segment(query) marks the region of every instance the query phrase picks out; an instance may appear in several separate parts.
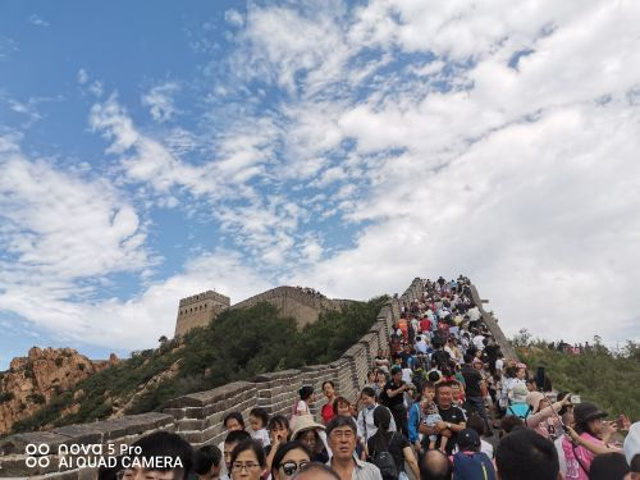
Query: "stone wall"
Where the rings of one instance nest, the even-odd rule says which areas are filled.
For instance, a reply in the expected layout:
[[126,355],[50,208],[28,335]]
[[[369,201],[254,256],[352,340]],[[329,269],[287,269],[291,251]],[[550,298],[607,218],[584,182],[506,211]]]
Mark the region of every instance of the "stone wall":
[[233,309],[251,307],[259,303],[264,302],[270,303],[280,310],[281,315],[295,318],[299,326],[302,326],[317,321],[320,315],[323,311],[334,310],[338,309],[346,301],[340,300],[332,300],[325,297],[306,292],[299,288],[287,286],[280,286],[249,298],[232,306]]
[[175,336],[183,335],[190,330],[196,327],[205,326],[222,311],[230,306],[230,298],[216,292],[210,290],[199,294],[184,298],[179,301],[179,308],[176,323]]
[[[92,468],[76,469],[59,468],[59,459],[56,454],[60,445],[105,445],[113,445],[118,451],[121,445],[129,445],[145,434],[161,429],[177,432],[196,447],[222,442],[224,436],[222,419],[229,411],[240,410],[246,417],[252,408],[259,406],[266,408],[269,413],[290,416],[299,388],[304,385],[313,385],[318,392],[326,379],[334,381],[338,394],[354,401],[366,379],[366,375],[379,348],[387,348],[391,326],[399,317],[402,305],[422,297],[422,281],[417,277],[402,295],[391,300],[383,307],[370,331],[333,363],[265,374],[256,378],[251,382],[236,382],[211,390],[188,395],[172,400],[164,412],[129,416],[120,419],[58,428],[45,432],[34,432],[14,435],[0,441],[0,477],[32,477],[45,474],[48,479],[94,479],[96,471]],[[51,460],[48,468],[27,468],[26,461],[28,456],[25,449],[28,444],[48,445],[52,452],[42,457]],[[314,408],[316,414],[323,404],[321,399]],[[494,322],[494,329],[500,330]],[[265,300],[261,297],[254,302]]]

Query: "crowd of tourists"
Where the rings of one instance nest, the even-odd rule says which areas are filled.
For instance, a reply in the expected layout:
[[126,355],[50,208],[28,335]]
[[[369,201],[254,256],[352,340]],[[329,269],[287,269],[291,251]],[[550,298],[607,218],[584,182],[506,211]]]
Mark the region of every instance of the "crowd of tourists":
[[[179,467],[152,469],[103,469],[99,478],[149,479],[254,480],[325,479],[344,480],[453,479],[551,480],[560,479],[640,479],[640,422],[632,424],[622,415],[617,422],[606,421],[608,413],[568,392],[554,393],[544,375],[535,378],[529,367],[513,358],[505,358],[473,300],[471,282],[462,276],[454,280],[424,280],[422,298],[402,306],[399,321],[393,325],[388,346],[379,351],[356,399],[342,396],[332,381],[325,381],[319,393],[311,386],[302,386],[290,414],[270,416],[264,408],[253,408],[246,420],[240,412],[229,412],[224,418],[225,440],[220,444],[194,449],[177,434],[159,431],[137,441],[142,458],[165,456],[181,459]],[[624,442],[615,443],[621,429],[626,431]]]

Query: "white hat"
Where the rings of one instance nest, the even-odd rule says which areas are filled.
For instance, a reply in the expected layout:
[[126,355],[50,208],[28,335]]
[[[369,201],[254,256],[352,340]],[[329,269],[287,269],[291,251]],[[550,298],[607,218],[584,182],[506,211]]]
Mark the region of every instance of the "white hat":
[[627,462],[630,466],[632,461],[635,456],[640,454],[640,422],[637,422],[632,425],[626,438],[625,439],[623,446]]
[[312,430],[325,430],[325,426],[315,422],[315,421],[312,415],[301,415],[296,418],[295,425],[291,436],[291,440],[295,440],[303,431]]

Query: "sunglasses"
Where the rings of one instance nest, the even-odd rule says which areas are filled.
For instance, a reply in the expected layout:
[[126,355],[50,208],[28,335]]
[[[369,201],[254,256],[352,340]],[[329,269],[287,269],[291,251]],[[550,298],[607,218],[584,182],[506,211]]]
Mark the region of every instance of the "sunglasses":
[[288,476],[292,476],[298,470],[303,468],[309,464],[310,462],[306,461],[302,461],[298,464],[295,463],[297,462],[289,461],[289,462],[282,463],[281,468],[284,474]]

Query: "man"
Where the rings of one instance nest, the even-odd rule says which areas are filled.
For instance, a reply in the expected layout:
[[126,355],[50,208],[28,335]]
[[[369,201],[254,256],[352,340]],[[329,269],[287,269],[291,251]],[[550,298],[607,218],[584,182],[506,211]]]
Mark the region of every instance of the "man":
[[422,424],[419,431],[424,434],[426,439],[430,435],[438,435],[435,446],[439,447],[443,436],[448,438],[446,445],[446,453],[451,454],[457,442],[457,434],[467,427],[464,414],[461,409],[453,405],[453,397],[452,393],[451,382],[443,382],[436,385],[436,401],[439,413],[443,420],[432,427]]
[[[387,408],[387,407],[379,405],[376,401],[374,388],[366,387],[362,389],[361,396],[361,402],[364,407],[360,411],[357,418],[357,436],[363,440],[364,444],[377,432],[377,427],[374,425],[373,414],[376,408]],[[392,416],[388,431],[396,431],[396,425]]]
[[[118,473],[118,478],[125,480],[143,480],[151,477],[161,480],[186,480],[191,469],[193,451],[191,445],[179,435],[165,431],[158,431],[143,437],[132,444],[132,452],[137,452],[128,460],[122,459],[124,465],[129,467]],[[162,458],[162,464],[155,468],[149,465]],[[146,464],[147,468],[139,467],[140,462]]]
[[[245,430],[245,425],[243,416],[241,412],[237,411],[232,411],[225,415],[223,419],[223,424],[227,433],[227,434],[233,431],[241,430]],[[228,472],[226,466],[226,462],[223,462],[221,466],[220,475],[221,478],[229,478]],[[224,451],[224,440],[217,445],[218,449],[222,452]]]
[[222,453],[218,447],[211,445],[207,445],[196,451],[194,455],[193,466],[193,473],[197,476],[198,480],[219,480],[222,460]]
[[404,393],[409,390],[409,385],[402,380],[403,373],[402,368],[398,365],[394,365],[391,370],[391,378],[384,387],[383,395],[381,397],[385,406],[389,408],[393,416],[398,431],[402,431],[408,437],[407,424],[407,410],[404,401]]
[[331,420],[326,428],[328,443],[333,455],[327,464],[338,473],[341,480],[383,480],[380,471],[375,465],[358,460],[354,455],[356,446],[357,430],[356,424],[352,417],[338,416]]
[[481,451],[481,439],[477,432],[473,429],[467,428],[460,432],[458,436],[458,452],[453,455],[453,475],[456,480],[473,480],[477,479],[492,480],[496,480],[496,472],[489,456]]
[[504,480],[558,480],[563,478],[559,470],[559,463],[557,451],[552,442],[530,429],[522,429],[515,430],[501,439],[496,451],[496,463],[499,479]]
[[421,480],[452,480],[452,466],[447,456],[439,450],[428,450],[423,457],[420,468],[421,474]]
[[[231,453],[236,446],[243,441],[251,439],[251,435],[244,430],[234,430],[229,433],[225,439],[224,444],[223,451],[226,470],[228,472],[230,472]],[[230,480],[231,476],[227,473],[227,474],[221,477],[222,480]]]
[[487,388],[482,376],[472,365],[474,360],[474,356],[470,354],[465,354],[464,358],[465,364],[463,365],[461,373],[464,378],[466,387],[465,390],[466,400],[470,410],[476,411],[485,423],[487,434],[492,433],[484,403],[484,397],[483,393]]

